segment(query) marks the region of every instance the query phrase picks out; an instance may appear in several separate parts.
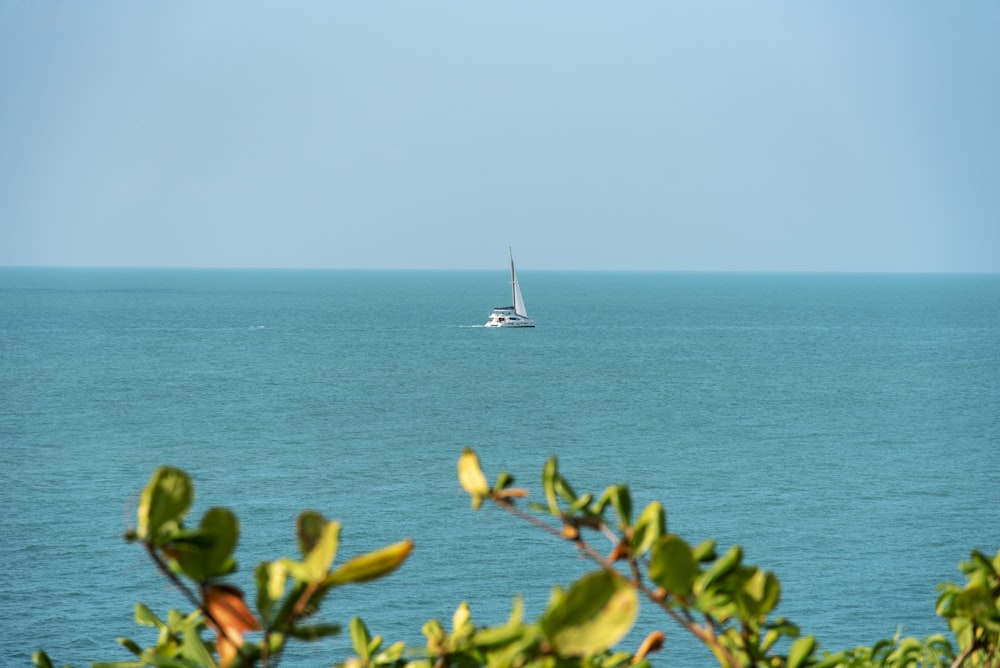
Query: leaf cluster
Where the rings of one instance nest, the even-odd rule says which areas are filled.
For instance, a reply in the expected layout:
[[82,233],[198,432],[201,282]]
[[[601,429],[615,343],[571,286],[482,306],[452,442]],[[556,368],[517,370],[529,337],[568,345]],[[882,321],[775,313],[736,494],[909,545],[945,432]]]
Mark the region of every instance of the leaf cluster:
[[[159,629],[156,645],[144,648],[131,639],[118,639],[136,658],[130,661],[93,664],[105,668],[216,666],[276,666],[289,640],[311,641],[339,633],[340,625],[312,621],[322,602],[333,589],[347,584],[367,582],[391,573],[405,561],[414,547],[410,539],[355,557],[334,568],[339,545],[340,523],[328,520],[316,511],[306,510],[297,517],[296,528],[299,558],[284,557],[259,564],[255,570],[256,595],[252,611],[242,591],[225,580],[238,569],[234,554],[240,534],[240,523],[231,509],[209,508],[196,528],[188,528],[184,523],[194,499],[194,488],[188,473],[172,467],[157,468],[139,499],[136,528],[126,534],[126,540],[142,545],[153,562],[195,608],[186,615],[171,609],[163,622],[145,604],[137,603],[135,617],[138,624]],[[35,665],[50,665],[49,658],[38,652]],[[244,637],[255,632],[261,639],[251,642]],[[203,637],[210,630],[214,638]]]
[[[911,668],[925,666],[978,666],[1000,668],[1000,552],[992,559],[974,550],[971,560],[959,566],[969,579],[966,585],[942,584],[937,610],[947,620],[957,644],[938,633],[922,640],[910,637],[879,641],[874,645],[834,653],[822,652],[815,636],[801,634],[798,625],[774,613],[781,596],[780,582],[774,574],[744,563],[742,549],[736,545],[720,555],[714,540],[692,545],[668,530],[665,511],[659,501],[650,502],[636,517],[627,484],[610,485],[601,494],[577,493],[559,471],[557,458],[549,458],[542,470],[543,503],[528,503],[528,512],[516,506],[516,501],[527,496],[526,490],[513,489],[513,476],[503,471],[491,487],[474,451],[466,448],[458,463],[460,481],[476,509],[487,501],[574,544],[580,552],[702,642],[723,667],[814,668],[852,667]],[[587,537],[602,536],[611,544],[608,552],[600,551]]]

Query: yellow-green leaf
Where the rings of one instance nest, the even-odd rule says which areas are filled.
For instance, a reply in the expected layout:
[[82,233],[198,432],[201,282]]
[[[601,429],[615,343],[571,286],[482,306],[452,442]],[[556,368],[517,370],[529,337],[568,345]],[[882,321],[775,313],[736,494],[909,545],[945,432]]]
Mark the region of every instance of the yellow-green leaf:
[[296,521],[296,531],[300,553],[304,558],[309,553],[320,539],[323,531],[328,522],[322,514],[314,510],[307,510],[300,513]]
[[569,590],[553,598],[553,603],[541,619],[541,628],[548,640],[560,653],[571,656],[589,657],[609,649],[629,632],[638,614],[639,602],[636,591],[613,575],[603,570],[586,575],[571,586]]
[[255,571],[255,579],[257,590],[257,611],[263,620],[272,621],[272,612],[276,603],[283,597],[286,586],[288,573],[285,560],[280,559],[272,562],[261,562]]
[[548,509],[551,514],[557,516],[561,514],[557,499],[557,495],[555,487],[555,482],[558,476],[558,457],[552,456],[544,464],[542,477],[543,487],[548,505]]
[[698,581],[699,593],[707,590],[717,582],[725,578],[738,567],[742,560],[743,555],[742,550],[739,546],[733,546],[729,551],[715,562],[704,574]]
[[478,455],[470,448],[466,448],[458,460],[458,473],[459,481],[464,490],[472,496],[473,506],[478,508],[484,498],[489,495],[490,491],[488,482],[480,466]]
[[816,642],[814,636],[805,636],[793,642],[789,651],[787,664],[787,668],[798,668],[803,665],[815,649]]
[[666,515],[662,503],[653,500],[643,511],[634,526],[631,544],[631,553],[637,557],[643,556],[666,532]]
[[333,521],[325,523],[320,529],[317,536],[304,560],[308,582],[317,582],[326,577],[335,558],[339,544],[340,522]]
[[355,617],[351,620],[349,628],[353,646],[355,651],[362,660],[366,662],[370,660],[369,647],[371,640],[370,634],[364,622],[358,617]]
[[747,613],[753,616],[765,616],[769,614],[780,600],[780,583],[773,573],[763,571],[756,568],[744,585],[743,593],[753,603],[747,606]]
[[669,534],[664,536],[653,546],[649,568],[649,575],[652,580],[670,594],[681,596],[688,596],[692,591],[693,584],[698,572],[698,567],[693,552],[686,542],[676,535]]
[[141,603],[137,603],[135,607],[135,620],[139,625],[146,626],[150,626],[162,629],[166,628],[166,624],[161,620],[145,605]]
[[179,529],[194,499],[194,490],[189,476],[182,470],[170,467],[160,467],[153,474],[148,484],[141,494],[137,510],[137,536],[140,541],[156,543],[159,536]]
[[518,596],[514,600],[511,613],[506,624],[498,627],[480,629],[474,632],[473,643],[478,647],[483,648],[510,643],[524,635],[525,630],[523,622],[524,605],[522,597]]
[[471,612],[467,602],[463,601],[456,609],[453,615],[452,622],[452,635],[453,641],[458,641],[466,639],[475,629],[474,625],[471,620]]
[[413,542],[410,538],[400,542],[354,558],[346,562],[327,577],[323,585],[328,587],[351,583],[359,583],[379,578],[390,573],[402,565],[413,549]]

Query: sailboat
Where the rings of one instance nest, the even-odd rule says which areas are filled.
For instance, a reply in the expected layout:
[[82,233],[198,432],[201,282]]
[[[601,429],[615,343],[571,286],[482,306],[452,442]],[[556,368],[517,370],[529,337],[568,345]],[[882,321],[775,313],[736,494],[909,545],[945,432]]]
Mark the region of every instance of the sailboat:
[[484,327],[504,328],[525,327],[535,327],[535,321],[528,317],[518,281],[512,255],[512,251],[509,247],[512,291],[512,306],[494,307]]

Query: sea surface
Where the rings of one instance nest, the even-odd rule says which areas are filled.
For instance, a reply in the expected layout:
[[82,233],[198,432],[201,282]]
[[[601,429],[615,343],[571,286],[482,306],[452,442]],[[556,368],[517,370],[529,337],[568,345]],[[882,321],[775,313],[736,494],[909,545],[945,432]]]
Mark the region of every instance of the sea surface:
[[[345,625],[344,635],[290,651],[283,666],[324,666],[351,655],[347,624],[356,615],[388,640],[421,644],[420,626],[433,617],[449,627],[455,606],[468,600],[476,623],[504,623],[515,594],[523,594],[529,619],[543,612],[553,584],[567,584],[591,568],[567,545],[491,507],[474,512],[457,482],[455,464],[464,446],[475,447],[490,478],[506,469],[539,497],[541,465],[553,454],[575,489],[599,492],[612,483],[629,482],[637,510],[656,498],[667,508],[669,528],[694,544],[715,537],[722,549],[741,544],[748,562],[776,572],[784,588],[777,614],[788,617],[832,652],[901,633],[921,637],[947,629],[934,612],[938,582],[963,580],[957,566],[974,548],[993,554],[1000,548],[1000,275],[943,275],[518,272],[527,306],[539,326],[530,330],[483,329],[490,308],[510,302],[506,271],[248,271],[3,268],[0,279],[0,666],[29,665],[32,651],[44,647],[58,664],[130,658],[118,636],[153,645],[156,633],[132,620],[136,600],[162,614],[188,605],[123,533],[133,525],[138,494],[157,465],[178,465],[193,474],[197,495],[191,523],[209,507],[226,504],[242,519],[236,583],[252,593],[252,571],[260,561],[297,555],[293,521],[300,510],[311,507],[343,522],[339,561],[410,536],[416,549],[402,569],[382,581],[336,590],[324,606],[322,620]],[[649,630],[664,629],[667,649],[653,661],[662,666],[715,666],[709,654],[648,605],[622,649],[633,649]]]

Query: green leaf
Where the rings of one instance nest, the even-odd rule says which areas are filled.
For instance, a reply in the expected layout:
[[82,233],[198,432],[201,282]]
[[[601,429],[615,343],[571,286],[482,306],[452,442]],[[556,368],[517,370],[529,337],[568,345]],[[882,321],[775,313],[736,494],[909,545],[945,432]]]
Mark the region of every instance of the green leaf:
[[[600,668],[618,668],[622,666],[633,665],[633,655],[626,652],[617,652],[603,659],[600,664]],[[647,667],[650,664],[646,663]]]
[[307,511],[300,516],[298,527],[300,547],[306,550],[303,562],[287,558],[280,560],[285,571],[297,581],[311,584],[326,579],[336,555],[339,543],[340,522],[321,519],[321,523],[315,522],[318,515],[313,511]]
[[281,559],[271,562],[262,562],[255,570],[255,579],[257,590],[257,611],[265,622],[273,621],[271,614],[276,603],[282,599],[287,583],[287,572],[286,561]]
[[698,572],[698,566],[693,552],[686,542],[676,535],[670,534],[664,536],[653,546],[649,570],[649,577],[658,585],[670,594],[685,597],[692,593],[693,584]]
[[472,497],[472,504],[474,509],[479,509],[484,499],[490,494],[489,484],[480,466],[479,460],[474,450],[466,447],[458,461],[458,473],[459,481],[464,490]]
[[696,562],[703,563],[717,559],[716,548],[716,540],[709,539],[698,545],[693,551]]
[[229,574],[235,570],[236,564],[232,556],[239,538],[240,528],[236,515],[227,508],[212,508],[206,512],[200,524],[199,533],[209,540],[198,543],[188,543],[175,545],[176,561],[183,573],[196,582],[205,582],[213,578]]
[[754,569],[752,574],[743,585],[741,601],[745,616],[753,618],[766,617],[778,603],[780,598],[780,583],[773,573],[763,571],[759,569]]
[[32,657],[33,665],[39,668],[54,668],[51,660],[45,652],[41,650],[37,650]]
[[639,557],[645,554],[666,532],[666,515],[661,502],[655,501],[647,505],[634,525],[632,537],[629,548],[634,556]]
[[310,553],[316,544],[321,538],[324,529],[328,523],[324,516],[319,512],[312,510],[307,510],[300,513],[296,522],[296,531],[299,549],[301,556],[305,557]]
[[334,624],[314,624],[306,626],[298,625],[293,628],[291,632],[292,636],[300,640],[313,641],[339,634],[341,631],[341,626]]
[[590,493],[585,493],[577,498],[566,510],[565,514],[569,516],[576,514],[591,504],[593,500],[593,495]]
[[773,635],[777,639],[781,637],[796,638],[800,636],[800,628],[783,617],[780,617],[767,624],[768,634],[769,636]]
[[140,541],[156,544],[161,535],[179,529],[193,501],[194,492],[190,477],[182,470],[170,467],[160,467],[155,471],[146,487],[141,494],[137,510],[137,525],[136,535]]
[[548,511],[553,515],[558,517],[561,513],[557,498],[556,486],[555,482],[558,476],[558,461],[556,457],[552,456],[546,462],[543,468],[543,487],[548,505]]
[[453,614],[452,623],[452,631],[451,635],[454,642],[464,641],[474,632],[475,627],[471,620],[471,612],[467,602],[462,601]]
[[571,586],[569,590],[553,597],[553,602],[540,621],[543,632],[550,642],[560,653],[570,656],[588,657],[607,650],[622,639],[632,627],[638,613],[639,602],[637,592],[613,575],[603,570],[586,575]]
[[427,647],[432,652],[439,652],[445,649],[444,644],[446,640],[446,634],[439,621],[435,619],[431,619],[422,626],[422,633],[428,639]]
[[162,621],[145,605],[141,603],[137,603],[135,607],[135,620],[138,625],[155,627],[159,629],[164,629],[168,626]]
[[[851,652],[846,651],[842,651],[834,654],[829,654],[824,652],[823,658],[816,663],[812,664],[812,668],[839,668],[843,666],[849,665],[853,666],[858,665],[863,665],[854,660],[856,663],[850,663],[851,659]],[[870,664],[875,665],[874,660]]]
[[326,577],[335,558],[339,543],[340,521],[325,522],[311,548],[305,556],[305,565],[307,577],[306,581],[310,583],[320,581]]
[[814,651],[816,644],[815,636],[805,636],[793,642],[789,651],[786,668],[798,668],[804,664]]
[[513,601],[510,615],[506,624],[511,626],[523,624],[524,608],[524,604],[523,597],[519,596],[516,596]]
[[508,644],[522,637],[525,631],[523,624],[524,603],[522,597],[518,596],[513,601],[512,610],[507,622],[504,626],[480,629],[473,634],[473,644],[480,648],[488,648]]
[[[383,666],[393,666],[398,665],[406,648],[405,642],[399,641],[392,645],[384,651],[375,656],[375,664]],[[413,666],[412,661],[406,665]]]
[[117,642],[124,647],[137,656],[141,656],[142,652],[142,648],[134,641],[128,638],[120,637],[117,638]]
[[345,563],[327,577],[324,583],[326,587],[338,586],[343,584],[364,582],[382,577],[397,569],[406,559],[413,550],[413,541],[408,539],[400,542],[354,558]]
[[630,492],[627,485],[622,484],[609,487],[606,493],[609,494],[610,501],[616,512],[619,518],[620,526],[624,528],[631,526],[632,520],[632,504]]
[[553,480],[554,491],[568,504],[574,504],[577,500],[577,495],[567,480],[558,474]]
[[624,528],[631,526],[631,497],[627,485],[613,485],[606,488],[594,508],[595,513],[602,513],[608,504],[612,505],[618,516],[620,526]]
[[972,550],[971,555],[971,560],[978,568],[989,576],[993,576],[997,575],[993,562],[982,553],[977,550]]
[[475,646],[482,649],[487,649],[499,646],[506,645],[519,639],[524,635],[525,629],[519,624],[480,629],[475,632],[472,639]]
[[369,645],[371,638],[368,629],[362,620],[358,617],[355,617],[351,620],[349,628],[353,646],[355,651],[360,658],[365,662],[369,661],[370,657],[369,650]]
[[163,547],[167,547],[172,554],[179,549],[196,548],[210,548],[214,542],[214,538],[211,534],[199,529],[175,529],[161,533],[158,543]]
[[[191,628],[184,632],[180,650],[182,656],[195,664],[199,666],[205,666],[214,668],[216,664],[212,653],[198,632],[196,628]],[[197,626],[201,627],[200,614],[197,611],[187,618],[190,622],[197,621]],[[195,623],[189,626],[195,627]]]
[[514,482],[514,477],[509,472],[501,471],[498,475],[493,487],[494,492],[499,492],[511,486]]
[[167,626],[171,633],[176,633],[182,630],[184,618],[181,612],[176,609],[169,609],[167,617]]
[[733,546],[725,555],[717,560],[707,572],[698,580],[699,594],[709,589],[717,582],[727,576],[738,567],[742,559],[742,549],[738,546]]

